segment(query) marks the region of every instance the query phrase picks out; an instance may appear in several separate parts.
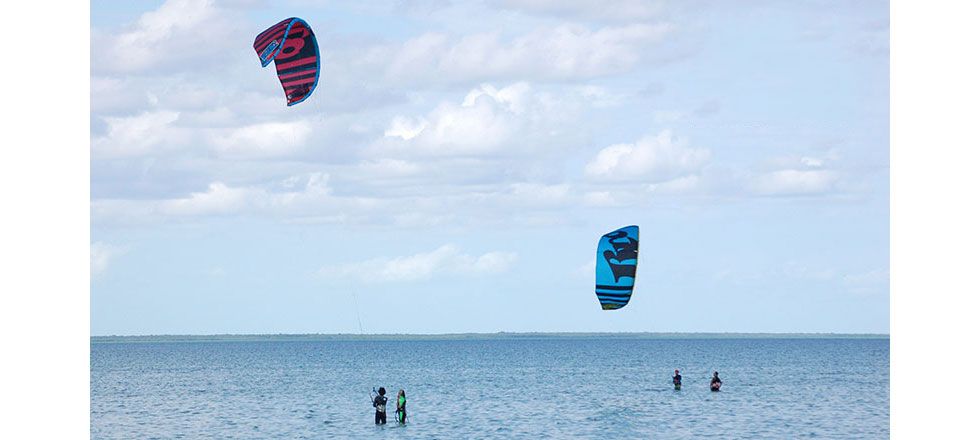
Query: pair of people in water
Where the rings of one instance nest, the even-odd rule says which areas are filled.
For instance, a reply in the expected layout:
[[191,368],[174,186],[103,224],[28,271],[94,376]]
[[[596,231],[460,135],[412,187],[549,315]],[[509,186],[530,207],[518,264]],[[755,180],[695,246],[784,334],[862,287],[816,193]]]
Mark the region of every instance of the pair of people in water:
[[[710,383],[710,387],[711,391],[719,391],[722,384],[722,382],[718,375],[718,371],[714,372],[714,373]],[[675,374],[673,377],[673,383],[676,390],[681,389],[682,381],[682,377],[678,370],[675,370]]]
[[[382,425],[387,423],[386,403],[388,399],[385,395],[386,391],[384,387],[380,387],[375,393],[373,400],[373,405],[375,409],[375,425]],[[396,419],[398,423],[405,424],[407,420],[406,406],[407,400],[405,396],[405,392],[402,388],[398,393],[396,401]]]

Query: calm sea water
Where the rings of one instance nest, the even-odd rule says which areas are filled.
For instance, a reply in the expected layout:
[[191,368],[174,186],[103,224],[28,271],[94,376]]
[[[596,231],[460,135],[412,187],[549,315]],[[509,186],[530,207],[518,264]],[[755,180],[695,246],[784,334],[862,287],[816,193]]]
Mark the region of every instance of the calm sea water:
[[[449,439],[472,438],[748,438],[889,438],[889,339],[648,339],[596,336],[518,339],[259,341],[91,343],[91,436],[98,439],[191,438],[428,438]],[[399,427],[394,421],[394,398],[389,404],[389,425],[374,426],[370,390],[385,385],[392,398],[400,387],[407,391],[409,423]],[[725,383],[720,393],[707,390],[711,372],[717,370]],[[685,377],[683,389],[675,392],[670,379],[675,368]]]

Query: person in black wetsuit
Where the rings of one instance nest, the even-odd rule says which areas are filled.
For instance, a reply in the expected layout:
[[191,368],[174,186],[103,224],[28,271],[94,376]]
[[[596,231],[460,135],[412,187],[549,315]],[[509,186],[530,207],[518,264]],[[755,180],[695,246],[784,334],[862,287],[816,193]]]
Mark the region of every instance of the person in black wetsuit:
[[719,391],[722,384],[722,382],[718,375],[718,371],[714,372],[713,376],[711,380],[710,387],[711,391]]
[[380,387],[377,392],[377,394],[374,398],[373,403],[375,410],[375,425],[381,425],[386,424],[386,409],[387,397],[385,397],[386,391],[384,387]]
[[673,383],[675,387],[675,389],[680,389],[682,384],[682,377],[679,372],[679,370],[675,370],[675,374],[673,377]]

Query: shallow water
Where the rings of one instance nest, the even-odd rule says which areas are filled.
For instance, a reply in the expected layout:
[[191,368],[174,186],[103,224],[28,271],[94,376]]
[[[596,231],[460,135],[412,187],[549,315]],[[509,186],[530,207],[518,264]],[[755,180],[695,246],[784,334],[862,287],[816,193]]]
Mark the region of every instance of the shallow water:
[[[594,336],[517,339],[376,340],[165,342],[91,343],[91,436],[98,439],[168,438],[606,438],[889,438],[889,339],[653,339]],[[370,391],[379,385],[389,389],[388,426],[374,426]],[[409,424],[400,427],[394,422],[394,396],[401,387],[407,391]],[[716,369],[725,383],[720,393],[707,390],[710,376]],[[670,379],[676,367],[684,377],[684,389],[675,392]]]

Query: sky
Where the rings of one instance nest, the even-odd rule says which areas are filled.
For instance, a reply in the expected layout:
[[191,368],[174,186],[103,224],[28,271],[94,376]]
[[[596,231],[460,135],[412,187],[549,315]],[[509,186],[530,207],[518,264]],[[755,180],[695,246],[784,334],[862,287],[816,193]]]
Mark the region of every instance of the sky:
[[[889,6],[887,2],[807,1],[674,2],[541,0],[318,2],[211,1],[95,2],[91,11],[91,334],[346,333],[437,333],[510,331],[793,332],[889,333]],[[262,68],[251,46],[256,33],[292,15],[305,19],[316,33],[321,55],[320,82],[309,100],[289,108],[272,67]],[[593,290],[596,243],[602,234],[632,223],[641,227],[636,289],[627,308],[602,312]]]

